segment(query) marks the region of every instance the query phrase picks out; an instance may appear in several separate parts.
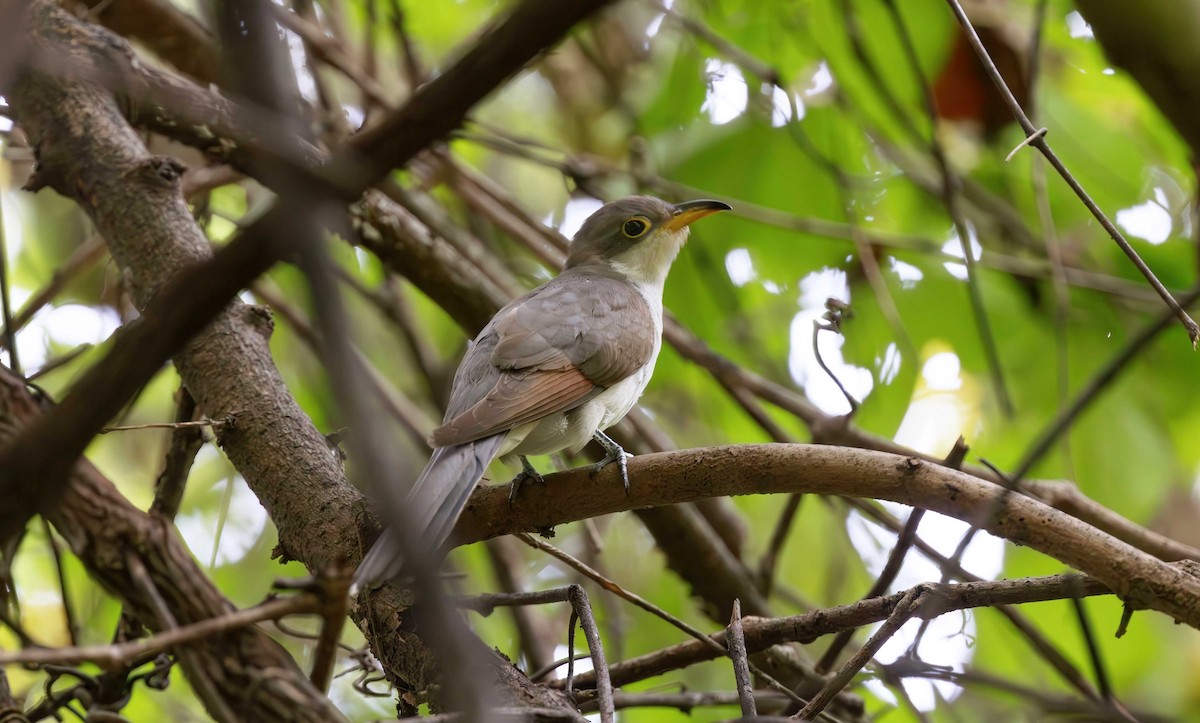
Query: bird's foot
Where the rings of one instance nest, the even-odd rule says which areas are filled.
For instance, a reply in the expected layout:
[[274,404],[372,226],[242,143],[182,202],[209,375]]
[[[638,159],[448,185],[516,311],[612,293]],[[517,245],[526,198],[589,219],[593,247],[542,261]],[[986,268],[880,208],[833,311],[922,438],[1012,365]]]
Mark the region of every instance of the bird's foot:
[[510,507],[514,504],[521,488],[531,483],[535,483],[544,486],[545,482],[544,478],[532,465],[525,456],[519,456],[522,463],[522,470],[511,481],[508,499]]
[[593,474],[597,473],[615,461],[619,467],[621,478],[627,496],[630,490],[630,484],[627,465],[627,457],[632,456],[625,452],[621,446],[601,431],[597,430],[594,434],[594,439],[605,449],[606,456],[593,465]]

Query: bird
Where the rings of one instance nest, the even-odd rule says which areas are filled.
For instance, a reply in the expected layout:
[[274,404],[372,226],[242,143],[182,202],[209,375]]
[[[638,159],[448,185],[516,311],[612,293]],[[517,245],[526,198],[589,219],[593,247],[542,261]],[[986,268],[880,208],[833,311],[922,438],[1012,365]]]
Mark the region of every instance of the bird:
[[[408,538],[420,546],[408,554],[439,555],[478,481],[495,458],[521,461],[522,471],[513,482],[510,499],[523,479],[541,479],[526,457],[564,451],[577,452],[594,438],[607,453],[595,466],[596,470],[616,461],[624,484],[629,489],[625,451],[603,432],[626,415],[643,393],[651,377],[661,347],[663,289],[671,265],[687,241],[691,222],[732,207],[721,201],[697,200],[674,204],[649,196],[630,196],[605,204],[587,218],[573,238],[562,273],[500,309],[472,342],[456,372],[442,425],[429,436],[434,452],[405,499],[406,519],[416,527]],[[396,533],[388,528],[376,541],[354,573],[352,592],[380,585],[404,574],[404,559]]]

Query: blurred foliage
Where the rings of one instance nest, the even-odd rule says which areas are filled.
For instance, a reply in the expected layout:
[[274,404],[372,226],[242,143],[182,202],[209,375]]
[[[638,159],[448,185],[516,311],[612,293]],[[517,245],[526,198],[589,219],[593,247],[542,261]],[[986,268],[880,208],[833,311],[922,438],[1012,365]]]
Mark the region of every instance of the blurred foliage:
[[[844,414],[847,405],[812,359],[812,325],[829,295],[851,303],[843,338],[821,334],[821,355],[862,404],[854,422],[871,432],[938,455],[961,433],[972,453],[1010,470],[1086,381],[1164,308],[1063,182],[1028,148],[1004,160],[1023,135],[1014,124],[932,117],[922,82],[943,83],[961,33],[944,2],[868,0],[676,0],[667,14],[657,2],[625,2],[492,97],[447,147],[455,156],[506,188],[531,214],[569,232],[592,208],[589,193],[611,198],[633,192],[725,198],[736,210],[699,223],[667,286],[666,307],[701,340],[736,363],[805,393],[829,414]],[[1183,289],[1195,278],[1194,178],[1187,148],[1134,84],[1109,66],[1069,2],[1048,1],[1030,111],[1066,164],[1171,289]],[[1142,352],[1094,402],[1031,476],[1073,479],[1087,495],[1140,523],[1185,531],[1196,510],[1192,489],[1200,462],[1200,411],[1193,402],[1197,361],[1182,330],[1173,325]],[[272,579],[304,572],[270,560],[274,529],[218,448],[208,444],[193,470],[178,526],[193,551],[236,605],[249,605],[266,595]],[[849,515],[843,501],[804,498],[780,560],[775,612],[852,602],[866,591],[895,538]],[[1121,606],[1111,598],[1086,603],[1115,694],[1129,706],[1177,720],[1200,720],[1200,635],[1152,614],[1138,614],[1124,639],[1113,638]],[[346,272],[370,289],[396,292],[439,362],[440,384],[424,378],[399,328],[359,295],[348,291],[362,350],[390,382],[433,420],[465,337],[447,316],[405,282],[389,281],[376,258],[330,242]],[[705,372],[666,347],[642,406],[680,447],[770,441]],[[15,191],[18,166],[0,173],[14,303],[20,307],[89,234],[87,222],[61,198]],[[703,630],[716,629],[632,515],[594,521],[601,548],[592,549],[582,523],[560,529],[555,543],[594,562],[624,586]],[[19,334],[22,361],[29,372],[83,344],[99,344],[132,313],[120,290],[120,270],[102,262],[71,283]],[[999,615],[986,610],[955,617],[924,640],[922,656],[1052,695],[1072,692]],[[407,36],[423,68],[435,74],[505,3],[485,1],[401,3]],[[15,570],[25,627],[41,643],[68,642],[57,579],[41,527],[32,524]],[[401,47],[387,2],[327,0],[320,8],[357,59],[371,37],[382,83],[402,99]],[[907,687],[932,721],[1039,719],[1037,701],[984,686],[915,683]],[[137,505],[147,507],[169,434],[162,429],[102,435],[88,453]],[[295,324],[279,313],[273,343],[277,361],[292,391],[322,430],[338,429],[338,411],[322,369]],[[680,632],[590,586],[612,662],[683,640]],[[964,188],[956,200],[975,249],[978,286],[996,342],[1001,367],[989,370],[964,279],[961,247],[930,141],[936,140]],[[81,644],[107,642],[118,607],[68,558],[66,582]],[[1038,15],[1035,0],[1003,0],[977,19],[1027,71]],[[968,553],[967,567],[984,576],[1015,577],[1059,572],[1063,565],[1034,552],[985,541]],[[546,277],[530,253],[476,216],[447,188],[431,188],[455,219],[487,240],[527,285]],[[1080,670],[1090,671],[1085,642],[1068,603],[1043,603],[1023,610]],[[176,671],[167,693],[137,693],[123,714],[131,720],[201,720],[204,716]],[[228,239],[242,215],[263,202],[263,190],[243,183],[212,191],[203,217],[215,243]],[[118,421],[126,425],[170,420],[178,378],[165,369]],[[629,690],[730,690],[728,665],[711,663],[630,686]],[[746,496],[733,502],[749,522],[751,567],[765,549],[785,499]],[[490,558],[479,545],[451,555],[465,592],[496,589]],[[390,699],[365,699],[350,687],[353,675],[335,680],[333,697],[354,720],[390,715]],[[894,722],[918,718],[879,681],[857,687],[871,714]],[[567,584],[578,578],[544,556],[527,553],[523,573],[531,589]],[[519,660],[512,617],[501,613],[470,621],[490,644]],[[308,316],[303,280],[294,269],[279,268],[262,285]],[[96,348],[38,381],[58,396],[103,350]],[[356,117],[361,95],[346,78],[326,68],[320,77]],[[654,709],[623,712],[624,722],[685,720],[683,712]],[[925,526],[925,537],[948,554],[963,529]],[[14,689],[36,699],[41,675],[8,668]],[[797,419],[772,409],[773,418],[799,442],[809,435]],[[280,634],[302,665],[308,665],[312,642]],[[896,585],[906,586],[938,574],[912,562]],[[737,715],[730,708],[694,710],[690,719],[704,722]],[[1001,376],[1015,410],[1005,417],[991,380]],[[553,621],[565,646],[568,609],[538,610]],[[1055,289],[1055,258],[1074,270],[1069,288]],[[991,92],[985,84],[948,87],[952,97]],[[406,171],[396,177],[411,188],[427,182]],[[0,646],[14,647],[14,636],[0,626]]]

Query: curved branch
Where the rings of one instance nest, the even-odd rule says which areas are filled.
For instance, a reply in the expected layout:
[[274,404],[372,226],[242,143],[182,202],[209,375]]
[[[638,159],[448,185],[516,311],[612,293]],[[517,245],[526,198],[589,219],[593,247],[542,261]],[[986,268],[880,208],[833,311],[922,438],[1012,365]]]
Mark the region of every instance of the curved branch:
[[972,476],[919,459],[880,452],[816,445],[770,444],[705,448],[633,457],[629,463],[631,489],[627,495],[616,474],[603,472],[592,478],[588,468],[547,476],[545,487],[526,489],[511,507],[507,501],[508,486],[488,486],[476,490],[455,535],[460,544],[514,532],[544,530],[564,523],[627,510],[701,500],[711,497],[772,493],[806,493],[884,499],[938,512],[977,525],[997,536],[1037,550],[1094,577],[1132,605],[1157,610],[1200,629],[1200,579],[1034,499]]

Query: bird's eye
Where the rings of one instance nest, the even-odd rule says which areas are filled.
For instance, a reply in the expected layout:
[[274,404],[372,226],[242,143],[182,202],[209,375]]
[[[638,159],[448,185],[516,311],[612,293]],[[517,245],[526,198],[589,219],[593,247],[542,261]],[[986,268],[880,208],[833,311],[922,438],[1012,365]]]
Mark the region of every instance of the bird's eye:
[[622,232],[627,238],[635,239],[646,233],[650,226],[649,219],[639,216],[628,219],[622,226]]

